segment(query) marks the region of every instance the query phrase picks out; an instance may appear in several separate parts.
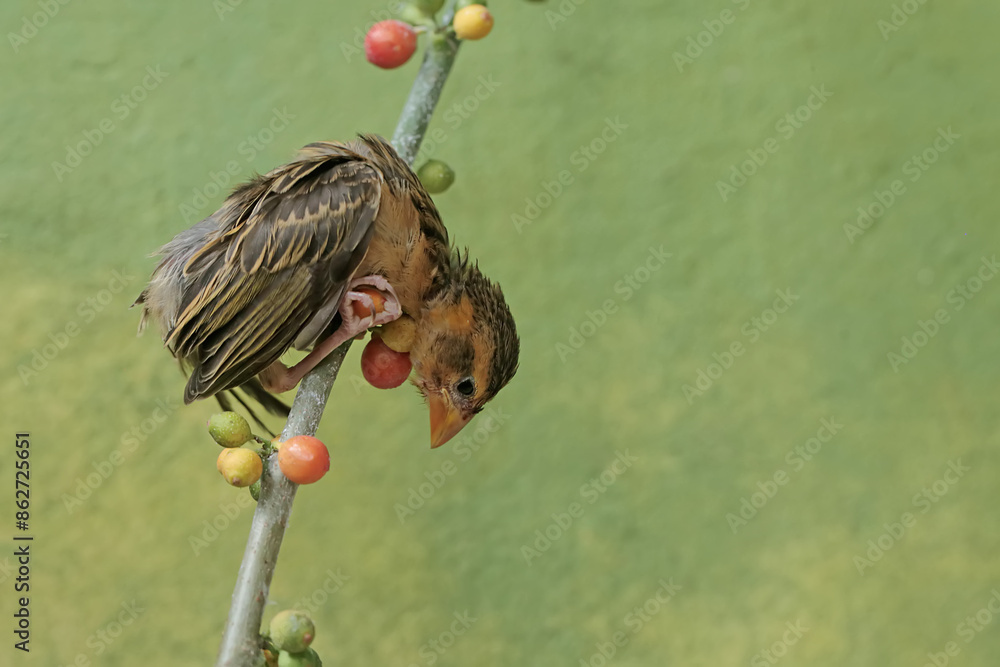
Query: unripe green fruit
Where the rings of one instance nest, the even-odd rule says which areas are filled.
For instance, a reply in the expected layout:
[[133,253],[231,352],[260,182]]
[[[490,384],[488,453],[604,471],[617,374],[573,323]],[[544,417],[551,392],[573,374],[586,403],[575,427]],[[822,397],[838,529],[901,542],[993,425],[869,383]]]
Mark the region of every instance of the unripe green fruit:
[[424,11],[418,4],[407,4],[402,6],[397,16],[398,19],[413,26],[426,26],[431,29],[435,27],[433,16],[433,12],[429,13]]
[[455,182],[455,172],[445,163],[439,160],[428,160],[419,170],[418,175],[419,179],[430,194],[439,194],[444,192]]
[[296,610],[285,610],[274,616],[269,625],[269,632],[271,640],[277,648],[284,652],[295,654],[305,651],[312,642],[315,636],[315,627],[313,621],[306,613]]
[[252,497],[255,501],[259,501],[261,486],[259,478],[257,481],[250,485],[249,490]]
[[414,5],[424,13],[430,16],[434,15],[439,11],[440,11],[444,4],[444,0],[414,0]]
[[252,438],[253,434],[247,421],[240,415],[234,412],[225,412],[212,415],[208,421],[208,432],[218,444],[228,448],[239,447]]
[[309,648],[302,652],[296,653],[290,653],[286,651],[280,651],[278,659],[278,667],[322,667],[322,662],[317,654],[313,649]]

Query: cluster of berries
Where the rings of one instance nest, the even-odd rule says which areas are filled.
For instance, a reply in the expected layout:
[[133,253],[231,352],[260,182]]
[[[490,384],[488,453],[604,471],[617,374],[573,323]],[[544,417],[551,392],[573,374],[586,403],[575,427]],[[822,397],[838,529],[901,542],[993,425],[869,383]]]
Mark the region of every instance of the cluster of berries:
[[[223,412],[212,416],[208,422],[208,431],[215,441],[224,448],[217,458],[217,468],[227,482],[236,487],[249,487],[254,498],[258,500],[264,459],[270,451],[277,450],[280,469],[289,480],[298,484],[311,484],[322,478],[330,468],[329,453],[325,445],[315,437],[302,435],[293,437],[281,443],[276,439],[269,443],[254,435],[246,419],[234,412]],[[261,450],[242,448],[249,442],[259,443],[263,446]]]
[[[249,487],[254,498],[258,500],[264,459],[276,449],[281,472],[290,480],[298,484],[309,484],[319,481],[330,469],[330,456],[327,448],[322,441],[312,436],[298,435],[281,442],[277,438],[269,443],[254,435],[247,420],[234,411],[214,414],[207,422],[209,434],[223,449],[217,459],[217,468],[227,482],[236,487]],[[362,372],[367,381],[376,388],[385,389],[398,387],[406,381],[412,369],[409,353],[414,341],[416,326],[412,317],[404,315],[396,320],[377,328],[362,355],[361,362]],[[380,313],[385,303],[384,295],[373,289],[368,292],[371,297],[375,311]],[[355,303],[355,313],[363,318],[372,314],[364,304]],[[243,447],[250,442],[262,445],[260,451]]]
[[456,11],[450,26],[438,26],[435,16],[444,4],[442,0],[418,0],[405,5],[400,15],[404,20],[385,20],[374,24],[367,34],[364,43],[366,58],[373,64],[384,69],[393,69],[405,64],[416,51],[418,32],[442,30],[450,30],[457,38],[465,40],[477,40],[486,37],[492,29],[494,21],[490,11],[482,4],[467,4]]
[[[369,62],[384,69],[397,68],[409,61],[417,49],[417,37],[419,32],[451,32],[460,40],[478,40],[488,35],[493,28],[494,19],[484,4],[459,3],[459,9],[455,12],[450,25],[440,26],[435,16],[442,8],[445,0],[417,0],[404,6],[400,14],[404,20],[384,20],[373,25],[365,37],[365,54]],[[447,190],[455,181],[455,173],[447,164],[439,160],[428,160],[417,172],[422,183],[430,194],[440,194]]]

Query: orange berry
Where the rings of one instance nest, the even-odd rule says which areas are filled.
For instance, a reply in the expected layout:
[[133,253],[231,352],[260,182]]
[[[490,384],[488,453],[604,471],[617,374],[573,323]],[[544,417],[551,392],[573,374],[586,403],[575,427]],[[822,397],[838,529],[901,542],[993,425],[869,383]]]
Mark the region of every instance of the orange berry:
[[290,438],[282,444],[278,454],[279,467],[284,475],[291,481],[298,484],[311,484],[322,478],[330,468],[330,457],[327,447],[318,439],[311,436],[300,435]]
[[[354,291],[369,295],[374,303],[375,314],[383,312],[386,300],[382,293],[373,288],[367,287],[363,287]],[[351,304],[355,315],[362,319],[373,316],[373,312],[361,302],[356,301]]]

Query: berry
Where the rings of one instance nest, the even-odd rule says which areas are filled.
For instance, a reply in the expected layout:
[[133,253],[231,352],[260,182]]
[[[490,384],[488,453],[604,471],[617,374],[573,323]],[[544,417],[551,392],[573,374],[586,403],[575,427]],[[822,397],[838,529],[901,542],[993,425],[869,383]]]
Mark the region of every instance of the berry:
[[394,351],[379,336],[373,336],[362,353],[361,362],[362,373],[367,381],[373,386],[380,389],[388,389],[397,387],[404,383],[409,376],[412,369],[412,365],[408,354]]
[[226,448],[240,447],[252,438],[252,432],[248,423],[242,416],[234,412],[223,412],[211,416],[207,424],[209,433],[218,444]]
[[398,319],[381,326],[378,330],[378,335],[386,345],[388,347],[395,352],[402,353],[409,353],[414,343],[416,332],[416,323],[412,318],[406,315],[402,315]]
[[262,461],[255,451],[237,448],[228,448],[219,453],[217,460],[217,468],[229,484],[238,487],[247,487],[258,481],[263,471]]
[[278,613],[272,619],[269,626],[269,634],[272,642],[279,650],[291,653],[300,653],[306,650],[312,642],[315,636],[315,627],[311,618],[304,612],[296,610],[286,610]]
[[455,177],[455,172],[444,162],[437,160],[428,160],[418,171],[418,177],[428,192],[432,194],[439,194],[444,192],[454,183]]
[[413,27],[399,20],[388,20],[375,23],[366,35],[364,44],[366,57],[372,64],[385,69],[392,69],[400,66],[407,62],[416,50],[417,42],[417,36]]
[[444,0],[414,0],[414,5],[424,13],[430,16],[432,16],[438,12],[444,6]]
[[249,486],[249,491],[252,497],[255,501],[259,501],[260,494],[261,488],[261,483],[259,479]]
[[401,5],[397,14],[400,21],[416,26],[423,26],[430,30],[435,30],[437,25],[434,19],[435,14],[439,11],[443,5],[444,0],[413,0],[415,1]]
[[298,653],[291,653],[284,651],[280,651],[278,659],[278,667],[322,667],[322,663],[318,655],[313,649],[309,648],[302,652]]
[[469,40],[477,40],[486,37],[492,29],[494,22],[492,15],[484,5],[478,4],[474,4],[461,8],[454,16],[453,25],[457,38]]
[[[384,311],[384,307],[386,300],[385,296],[375,288],[367,287],[362,287],[354,291],[370,296],[373,302],[375,313],[380,313]],[[364,303],[357,301],[353,301],[352,306],[354,314],[359,318],[363,319],[371,316],[374,314]]]
[[330,468],[330,459],[328,449],[319,439],[311,436],[300,435],[289,439],[282,444],[278,454],[279,465],[282,472],[288,479],[297,484],[311,484],[322,478]]

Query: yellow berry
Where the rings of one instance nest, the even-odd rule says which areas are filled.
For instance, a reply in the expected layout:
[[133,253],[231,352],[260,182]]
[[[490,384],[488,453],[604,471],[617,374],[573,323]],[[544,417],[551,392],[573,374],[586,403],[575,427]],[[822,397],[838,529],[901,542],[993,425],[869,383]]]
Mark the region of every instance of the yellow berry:
[[412,348],[416,332],[416,325],[414,320],[407,315],[403,315],[396,320],[383,325],[379,330],[379,334],[386,346],[395,352],[404,353],[408,353]]
[[238,487],[248,487],[260,479],[263,469],[262,461],[256,452],[247,449],[235,448],[227,448],[220,453],[217,459],[217,468],[229,484]]
[[494,20],[490,12],[483,4],[473,4],[465,7],[456,12],[453,22],[453,26],[456,34],[460,39],[477,40],[486,37],[490,32],[494,24]]

